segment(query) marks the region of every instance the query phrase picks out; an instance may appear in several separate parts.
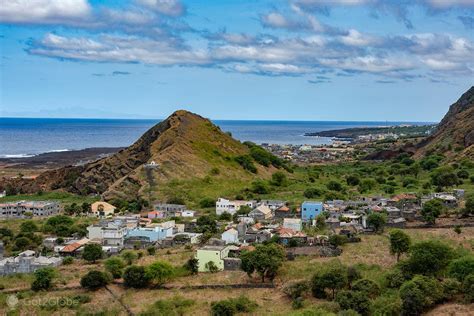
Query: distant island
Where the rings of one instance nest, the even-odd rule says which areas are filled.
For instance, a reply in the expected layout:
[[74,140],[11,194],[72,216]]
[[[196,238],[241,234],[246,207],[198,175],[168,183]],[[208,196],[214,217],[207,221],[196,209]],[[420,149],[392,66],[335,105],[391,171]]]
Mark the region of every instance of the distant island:
[[331,130],[316,132],[310,132],[303,134],[306,136],[330,137],[339,139],[350,140],[369,135],[390,135],[396,138],[404,137],[405,138],[427,136],[434,130],[437,125],[435,124],[431,124],[429,125],[405,125],[391,126],[369,127],[346,128],[346,129]]

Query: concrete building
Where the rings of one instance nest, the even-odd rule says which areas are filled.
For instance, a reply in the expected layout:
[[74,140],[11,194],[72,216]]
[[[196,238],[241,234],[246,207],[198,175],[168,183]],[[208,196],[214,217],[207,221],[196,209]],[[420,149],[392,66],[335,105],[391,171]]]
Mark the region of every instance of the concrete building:
[[221,239],[225,241],[226,244],[238,243],[239,241],[239,234],[237,230],[233,228],[230,228],[230,229],[222,233],[221,238]]
[[220,215],[226,212],[232,215],[236,213],[243,206],[247,206],[252,209],[256,207],[256,201],[233,200],[228,200],[223,198],[219,198],[216,203],[216,215]]
[[207,245],[197,250],[196,255],[196,259],[198,259],[198,272],[207,272],[209,271],[206,265],[209,262],[213,262],[216,266],[219,271],[224,270],[224,259],[228,257],[229,252],[232,246],[211,246]]
[[315,219],[318,215],[322,213],[323,209],[323,204],[322,202],[310,201],[306,201],[302,203],[301,210],[301,218],[303,222],[309,222]]
[[292,229],[290,230],[298,231],[296,232],[302,231],[302,220],[297,218],[284,218],[283,221],[283,228]]
[[62,264],[62,258],[56,257],[35,256],[35,251],[28,250],[21,253],[15,257],[10,257],[0,260],[0,274],[1,276],[19,273],[30,273],[34,272],[39,269],[47,267],[56,267]]
[[14,202],[4,203],[0,204],[0,218],[23,218],[29,216],[36,216],[41,217],[54,215],[58,214],[60,208],[58,202],[46,201],[22,201],[18,202]]
[[126,223],[120,220],[112,220],[108,221],[102,221],[97,224],[91,225],[87,228],[88,232],[88,239],[98,241],[104,246],[115,246],[122,247],[124,243],[124,239],[127,231]]
[[267,220],[272,218],[273,216],[272,211],[267,205],[261,204],[263,205],[260,205],[249,213],[249,216],[255,219],[256,220]]
[[99,201],[91,204],[91,211],[93,215],[100,218],[104,218],[109,216],[113,216],[115,212],[116,208],[116,207],[111,204],[104,202]]
[[174,204],[162,203],[158,203],[153,206],[154,211],[159,211],[164,212],[166,217],[173,217],[177,215],[175,214],[186,210],[186,205]]
[[155,242],[159,240],[162,240],[173,235],[173,230],[175,225],[175,221],[167,221],[167,222],[152,224],[146,227],[139,227],[132,229],[127,232],[127,238],[134,237],[144,237],[149,238],[150,242]]

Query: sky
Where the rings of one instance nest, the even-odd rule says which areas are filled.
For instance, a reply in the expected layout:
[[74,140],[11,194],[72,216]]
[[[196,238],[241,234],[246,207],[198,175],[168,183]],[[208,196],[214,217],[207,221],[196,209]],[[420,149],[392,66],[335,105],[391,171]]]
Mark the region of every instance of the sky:
[[474,82],[474,0],[275,0],[271,1],[231,0],[128,0],[103,1],[95,0],[7,0],[0,7],[0,117],[164,118],[177,109],[186,109],[213,119],[377,121],[439,121],[449,108]]

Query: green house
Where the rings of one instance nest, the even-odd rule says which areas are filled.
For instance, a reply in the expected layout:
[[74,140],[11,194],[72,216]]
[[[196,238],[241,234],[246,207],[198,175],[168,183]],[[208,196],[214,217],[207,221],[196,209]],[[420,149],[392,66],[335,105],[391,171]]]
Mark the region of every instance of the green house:
[[196,255],[196,259],[198,259],[198,272],[206,272],[210,271],[206,268],[206,264],[211,261],[216,265],[219,271],[224,270],[224,258],[228,258],[229,250],[233,247],[227,246],[212,246],[208,245],[201,248],[197,250]]

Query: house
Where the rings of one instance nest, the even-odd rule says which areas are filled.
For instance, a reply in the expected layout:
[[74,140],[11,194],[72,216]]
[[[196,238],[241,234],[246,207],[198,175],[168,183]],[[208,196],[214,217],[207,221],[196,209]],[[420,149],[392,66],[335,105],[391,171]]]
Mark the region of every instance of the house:
[[116,246],[120,247],[124,245],[124,240],[127,230],[126,223],[120,220],[111,220],[107,221],[102,221],[97,224],[91,225],[87,227],[88,233],[88,239],[93,240],[99,241],[102,245],[107,246]]
[[180,212],[180,217],[194,217],[195,215],[195,211],[189,210],[185,210]]
[[59,212],[59,205],[57,202],[47,201],[21,201],[17,202],[1,203],[0,206],[0,218],[22,218],[32,216],[36,216],[41,217],[55,215]]
[[298,232],[302,230],[302,220],[297,218],[284,218],[283,221],[283,228],[291,229]]
[[238,243],[239,241],[239,234],[237,230],[233,228],[231,228],[223,233],[222,232],[221,239],[223,240],[228,244]]
[[291,212],[289,208],[285,205],[280,207],[275,210],[275,218],[289,218],[291,214]]
[[19,273],[30,273],[34,272],[39,269],[47,267],[58,267],[62,262],[62,258],[54,257],[36,256],[35,252],[30,250],[22,252],[15,257],[3,258],[3,251],[1,255],[2,260],[0,260],[0,274],[1,276]]
[[173,235],[173,229],[175,225],[175,221],[169,221],[161,223],[153,224],[146,227],[138,227],[127,231],[127,238],[136,237],[144,237],[149,238],[150,242],[155,242],[159,240],[162,240]]
[[279,241],[284,245],[288,245],[290,242],[290,240],[296,240],[299,244],[303,244],[306,243],[307,235],[300,231],[296,231],[288,228],[281,228],[277,230],[277,233],[279,237]]
[[216,202],[216,213],[217,215],[221,215],[226,212],[232,215],[236,213],[243,206],[247,206],[251,209],[255,208],[256,204],[256,201],[233,200],[228,200],[223,198],[219,198]]
[[116,207],[106,202],[104,202],[98,201],[100,202],[95,202],[91,204],[91,211],[94,216],[101,218],[105,218],[111,216],[115,213]]
[[265,205],[269,207],[272,211],[274,211],[279,208],[286,205],[286,201],[278,200],[262,200],[258,203],[261,205]]
[[80,240],[72,240],[66,243],[65,245],[61,246],[57,246],[53,249],[58,253],[62,256],[68,256],[77,257],[81,254],[84,247],[90,240],[86,238],[84,238]]
[[219,271],[224,270],[224,259],[228,257],[229,251],[234,247],[230,246],[215,246],[207,245],[197,250],[195,258],[198,259],[198,272],[206,272],[210,270],[206,266],[209,262],[213,262]]
[[165,217],[175,217],[177,213],[187,210],[185,205],[178,204],[158,203],[153,205],[155,206],[153,207],[154,211],[160,211],[165,213]]
[[166,212],[162,211],[152,211],[147,213],[147,218],[150,219],[162,219],[166,217]]
[[323,204],[322,202],[310,201],[306,201],[302,203],[301,208],[301,218],[303,222],[309,222],[315,219],[318,215],[322,213],[323,209]]
[[6,191],[7,190],[2,190],[4,191],[0,192],[0,198],[2,198],[6,196],[7,196]]
[[248,215],[256,220],[267,220],[273,218],[272,211],[267,205],[263,205],[263,204],[252,210]]
[[401,216],[401,212],[399,208],[395,207],[389,207],[391,206],[385,208],[385,209],[387,213],[389,218],[397,218]]

